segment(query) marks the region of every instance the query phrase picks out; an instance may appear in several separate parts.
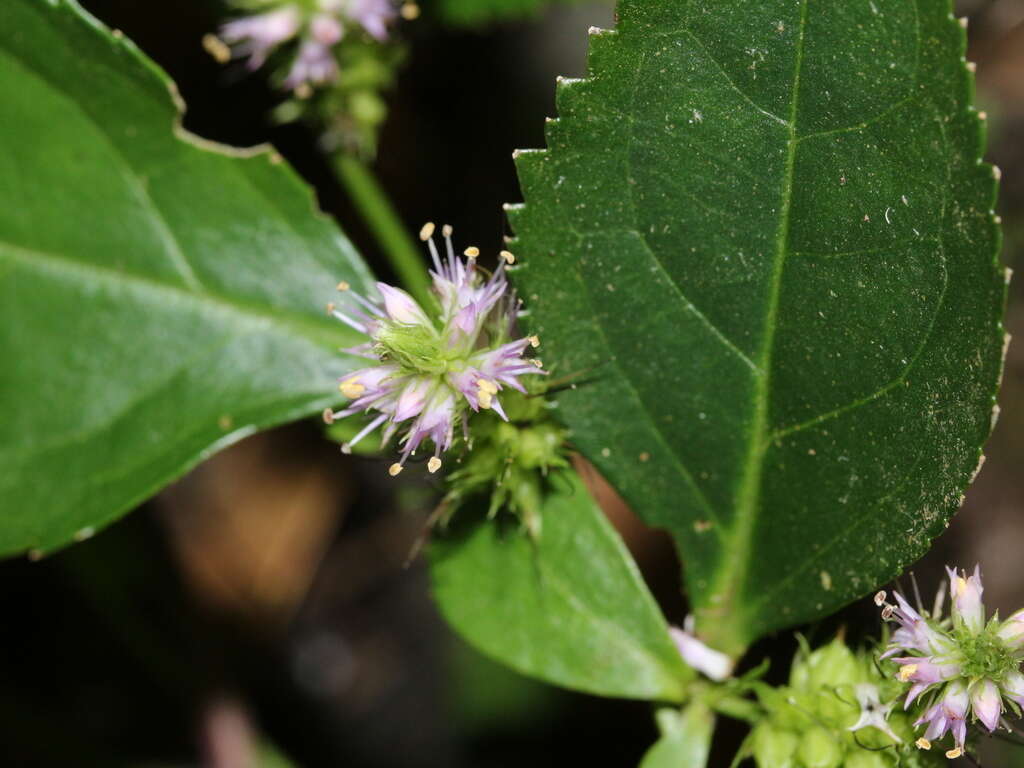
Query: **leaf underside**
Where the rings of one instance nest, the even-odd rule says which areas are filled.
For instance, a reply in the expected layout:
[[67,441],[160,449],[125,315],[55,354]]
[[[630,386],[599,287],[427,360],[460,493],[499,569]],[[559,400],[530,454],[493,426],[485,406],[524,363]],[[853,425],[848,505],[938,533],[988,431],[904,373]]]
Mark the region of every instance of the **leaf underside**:
[[669,530],[680,548],[700,634],[733,653],[764,633],[824,615],[886,581],[923,553],[959,506],[991,427],[1003,353],[1004,272],[999,265],[994,170],[981,162],[984,127],[970,106],[974,83],[964,64],[965,36],[946,3],[933,0],[704,0],[622,0],[617,31],[592,30],[588,79],[558,84],[558,119],[547,126],[548,151],[518,152],[517,165],[526,203],[509,209],[523,266],[516,279],[546,354],[559,373],[590,372],[559,401],[576,443],[649,523]]
[[[665,622],[625,546],[575,474],[566,470],[553,480],[560,489],[547,497],[542,511],[543,531],[535,542],[516,529],[503,530],[497,521],[488,521],[434,539],[431,545],[431,575],[435,599],[448,622],[475,647],[522,673],[569,688],[601,695],[651,700],[680,701],[684,682],[693,676],[670,639]],[[472,518],[467,509],[456,520]]]
[[0,554],[52,549],[118,517],[213,451],[257,429],[312,413],[337,399],[335,378],[356,366],[354,359],[336,354],[355,337],[324,316],[322,309],[340,278],[362,287],[370,277],[348,241],[316,211],[311,195],[292,171],[267,152],[234,155],[181,134],[170,81],[130,43],[105,29],[70,0],[6,0],[0,6],[0,248],[0,376],[0,511]]

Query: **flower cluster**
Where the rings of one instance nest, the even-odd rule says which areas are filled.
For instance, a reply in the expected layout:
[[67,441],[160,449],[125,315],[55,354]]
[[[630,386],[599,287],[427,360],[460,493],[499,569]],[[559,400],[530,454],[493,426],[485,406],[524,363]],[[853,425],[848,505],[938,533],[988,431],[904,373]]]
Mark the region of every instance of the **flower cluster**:
[[401,289],[377,282],[380,301],[373,301],[352,291],[346,282],[337,286],[347,300],[344,306],[329,305],[328,310],[336,318],[369,337],[366,342],[345,351],[372,360],[373,364],[341,379],[339,390],[352,401],[341,411],[326,410],[323,417],[328,423],[360,412],[375,412],[375,417],[342,449],[347,450],[382,425],[385,444],[400,429],[401,459],[389,469],[393,477],[426,439],[432,441],[435,453],[426,466],[433,473],[441,467],[440,455],[451,447],[460,423],[463,437],[469,444],[468,413],[490,409],[507,422],[500,395],[507,387],[525,394],[521,376],[542,373],[540,360],[525,358],[526,350],[539,344],[537,337],[515,338],[517,302],[508,285],[504,269],[515,260],[512,254],[503,250],[497,269],[487,277],[476,261],[480,250],[468,248],[464,259],[455,255],[449,226],[442,228],[447,252],[442,258],[433,239],[434,224],[426,224],[420,234],[428,244],[433,263],[431,274],[436,302],[428,311]]
[[883,608],[882,617],[898,624],[883,658],[891,658],[899,666],[897,677],[900,682],[912,684],[904,700],[904,710],[923,696],[924,712],[914,725],[926,727],[924,735],[916,742],[921,749],[929,749],[932,742],[951,732],[954,744],[947,757],[956,757],[964,753],[968,723],[977,720],[990,732],[996,729],[1005,710],[1010,709],[1017,715],[1024,704],[1024,678],[1019,669],[1024,652],[1024,609],[1002,622],[995,616],[986,622],[980,571],[977,567],[971,576],[948,569],[951,616],[942,618],[945,590],[940,590],[931,614],[920,607],[916,610],[897,592],[895,605],[886,602],[886,593],[880,592],[875,598],[876,604]]
[[839,637],[812,651],[804,641],[792,664],[788,685],[772,686],[757,680],[753,686],[764,714],[755,725],[741,750],[741,756],[751,756],[758,768],[936,768],[947,763],[939,753],[923,751],[914,746],[913,719],[896,706],[901,684],[884,670],[889,663],[877,664],[868,650],[854,651]]
[[[309,92],[313,87],[333,83],[339,75],[334,48],[353,27],[360,29],[378,41],[386,40],[389,26],[398,13],[393,0],[322,0],[280,3],[270,0],[260,12],[224,23],[219,31],[221,41],[229,47],[225,51],[214,46],[213,50],[219,58],[245,58],[250,69],[261,68],[273,52],[286,44],[297,42],[296,53],[283,82],[285,88],[299,92]],[[415,5],[406,5],[401,12],[407,17],[415,15]]]

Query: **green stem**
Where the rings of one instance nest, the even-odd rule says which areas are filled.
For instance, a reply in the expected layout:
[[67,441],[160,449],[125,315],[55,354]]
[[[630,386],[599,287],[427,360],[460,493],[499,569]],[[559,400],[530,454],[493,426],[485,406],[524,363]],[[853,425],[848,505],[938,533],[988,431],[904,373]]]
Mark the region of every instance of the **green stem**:
[[431,301],[430,283],[421,251],[410,237],[382,188],[370,169],[362,160],[343,152],[336,152],[333,157],[333,164],[339,178],[403,286],[422,306],[429,306]]

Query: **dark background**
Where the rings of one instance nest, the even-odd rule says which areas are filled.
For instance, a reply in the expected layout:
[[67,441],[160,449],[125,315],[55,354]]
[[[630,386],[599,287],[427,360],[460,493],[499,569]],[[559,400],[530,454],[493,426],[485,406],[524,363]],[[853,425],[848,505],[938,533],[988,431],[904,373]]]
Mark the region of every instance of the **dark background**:
[[[251,765],[374,768],[635,765],[656,736],[649,705],[575,695],[525,680],[478,656],[447,631],[430,601],[422,562],[403,569],[404,559],[422,524],[422,516],[395,513],[394,493],[415,493],[416,488],[377,480],[383,472],[366,472],[365,460],[341,456],[316,425],[307,422],[253,437],[215,457],[135,513],[90,540],[36,564],[17,559],[0,563],[0,766],[94,766],[247,768]],[[377,171],[411,232],[425,220],[450,221],[463,241],[495,252],[507,230],[500,204],[521,199],[510,155],[514,148],[543,146],[543,118],[554,114],[554,77],[583,75],[588,26],[612,26],[611,5],[596,3],[551,9],[536,19],[467,32],[443,28],[427,19],[405,27],[411,51],[396,88],[388,97],[391,113],[381,139]],[[209,0],[81,0],[102,21],[123,31],[171,74],[188,105],[185,127],[205,137],[242,147],[270,140],[299,170],[382,278],[389,272],[315,144],[315,137],[300,126],[272,127],[266,116],[278,100],[260,78],[215,65],[198,42],[220,22],[223,9]],[[916,573],[927,591],[939,584],[942,563],[984,564],[987,602],[1005,615],[1024,603],[1024,479],[1024,352],[1011,345],[1001,399],[1003,414],[987,450],[988,460],[962,511]],[[1024,241],[1024,1],[959,3],[971,18],[971,59],[978,62],[978,100],[990,117],[990,159],[1004,170],[1000,209],[1005,225],[1004,261],[1017,263]],[[642,525],[594,478],[607,510],[624,535],[671,621],[681,623],[684,612],[672,546]],[[875,608],[864,601],[820,625],[803,629],[823,640],[840,626],[876,628]],[[761,643],[780,678],[794,647],[787,634]],[[728,724],[714,762],[726,765],[744,731]],[[1011,289],[1010,331],[1024,337],[1019,280]],[[988,766],[1024,765],[1024,755],[991,752]]]

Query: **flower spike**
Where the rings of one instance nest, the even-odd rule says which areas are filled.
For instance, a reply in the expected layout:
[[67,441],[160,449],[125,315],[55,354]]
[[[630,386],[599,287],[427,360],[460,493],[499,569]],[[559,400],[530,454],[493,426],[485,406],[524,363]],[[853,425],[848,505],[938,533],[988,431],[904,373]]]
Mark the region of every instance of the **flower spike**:
[[435,226],[429,222],[420,230],[420,238],[427,243],[433,265],[431,276],[437,305],[426,309],[404,290],[382,283],[375,284],[379,300],[358,295],[347,283],[339,283],[344,304],[328,307],[335,318],[368,337],[368,341],[346,351],[374,360],[374,364],[341,378],[338,390],[351,401],[344,410],[324,412],[327,423],[361,412],[376,412],[377,416],[342,449],[347,451],[383,424],[385,442],[400,429],[401,459],[388,470],[395,477],[412,454],[427,440],[435,446],[427,467],[432,474],[442,467],[441,455],[452,446],[459,424],[468,443],[468,412],[493,411],[500,419],[508,420],[500,398],[506,387],[525,394],[521,376],[547,373],[524,354],[534,346],[532,338],[514,338],[516,302],[501,266],[487,278],[476,264],[477,249],[468,249],[465,260],[455,255],[451,226],[444,226],[445,252],[443,258],[434,240]]
[[882,619],[895,621],[898,625],[882,658],[891,658],[899,667],[896,678],[899,682],[912,684],[903,703],[906,710],[920,700],[924,702],[925,709],[914,725],[926,727],[920,743],[925,750],[948,733],[953,734],[953,748],[945,753],[950,759],[965,753],[968,724],[976,722],[991,733],[999,726],[1004,710],[1024,704],[1024,678],[1019,671],[1021,647],[1024,643],[1024,611],[1019,611],[1003,622],[993,619],[988,623],[982,598],[983,590],[980,567],[970,574],[947,567],[951,603],[949,619],[941,617],[942,603],[938,597],[932,615],[913,609],[901,594],[895,594],[897,605],[888,604],[884,592],[877,593],[875,601],[882,609]]

